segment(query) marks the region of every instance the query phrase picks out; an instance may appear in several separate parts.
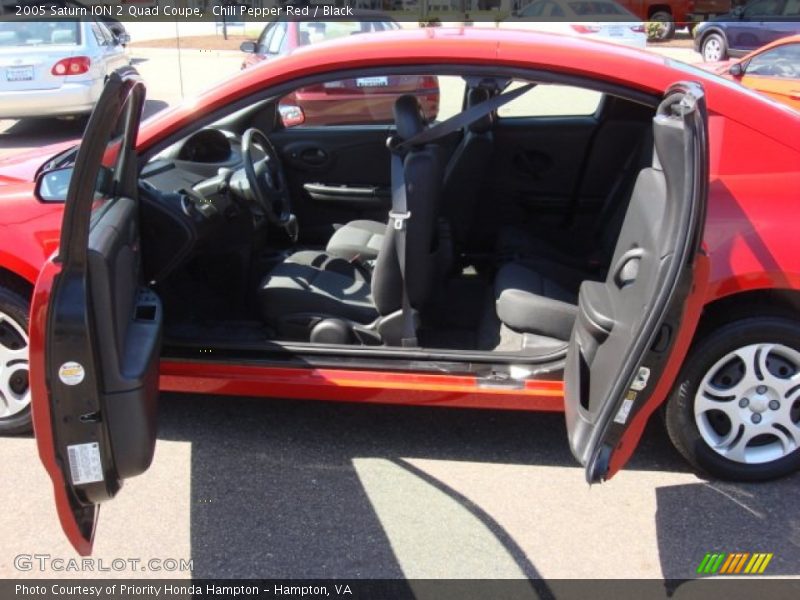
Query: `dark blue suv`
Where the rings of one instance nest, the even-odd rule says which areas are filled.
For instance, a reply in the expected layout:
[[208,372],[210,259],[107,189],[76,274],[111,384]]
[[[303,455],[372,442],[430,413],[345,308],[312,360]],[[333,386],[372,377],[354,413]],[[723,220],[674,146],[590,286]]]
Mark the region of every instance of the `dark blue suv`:
[[731,57],[740,57],[768,43],[785,36],[800,33],[800,0],[752,0],[745,5],[737,7],[734,11],[698,25],[694,32],[694,49],[702,54],[704,61],[709,62],[721,61]]

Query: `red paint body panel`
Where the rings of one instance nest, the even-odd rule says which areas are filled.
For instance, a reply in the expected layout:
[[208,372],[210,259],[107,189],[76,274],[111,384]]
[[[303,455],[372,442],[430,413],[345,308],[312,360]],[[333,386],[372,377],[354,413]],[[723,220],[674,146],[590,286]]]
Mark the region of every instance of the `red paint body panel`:
[[160,387],[162,391],[168,391],[241,396],[263,396],[265,388],[269,388],[271,397],[379,403],[476,408],[495,408],[563,412],[563,382],[527,380],[523,389],[488,388],[480,387],[475,377],[331,369],[280,368],[194,362],[162,361]]
[[[642,51],[570,37],[541,33],[471,29],[428,29],[367,34],[298,49],[288,56],[270,60],[228,78],[200,96],[150,118],[141,126],[137,146],[141,152],[233,101],[304,76],[341,70],[394,65],[499,65],[568,73],[659,96],[673,82],[688,79],[703,82],[709,108],[710,190],[705,242],[709,254],[710,281],[704,303],[742,291],[774,288],[800,291],[800,255],[794,226],[800,214],[800,114],[712,74]],[[289,379],[283,370],[238,366],[209,366],[196,363],[164,362],[162,381],[164,388],[173,391],[313,398],[347,401],[365,401],[556,410],[556,402],[541,395],[540,381],[522,393],[481,389],[460,377],[446,377],[445,388],[436,387],[442,383],[410,374],[333,371],[306,371]],[[34,159],[29,155],[20,163],[0,161],[0,266],[32,282],[57,243],[61,206],[39,204],[33,197]],[[53,156],[54,149],[42,149],[38,164]],[[8,177],[25,182],[10,183]]]

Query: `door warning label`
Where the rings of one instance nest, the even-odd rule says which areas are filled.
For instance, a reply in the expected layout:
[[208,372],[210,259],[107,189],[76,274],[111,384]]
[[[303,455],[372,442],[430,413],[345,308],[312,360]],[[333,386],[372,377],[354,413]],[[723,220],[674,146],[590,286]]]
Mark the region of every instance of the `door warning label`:
[[102,481],[104,479],[98,442],[88,443],[67,446],[70,474],[73,485],[78,485]]

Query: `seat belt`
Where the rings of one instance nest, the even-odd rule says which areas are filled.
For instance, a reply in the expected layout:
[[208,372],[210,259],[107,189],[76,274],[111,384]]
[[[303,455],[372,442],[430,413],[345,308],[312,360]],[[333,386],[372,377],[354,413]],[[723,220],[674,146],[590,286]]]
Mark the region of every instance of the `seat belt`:
[[391,153],[391,171],[392,205],[389,217],[394,229],[394,243],[398,261],[402,287],[402,316],[401,345],[405,347],[416,347],[418,343],[414,316],[408,293],[406,271],[407,223],[412,213],[408,210],[404,163],[406,154],[411,148],[428,144],[443,138],[469,125],[496,110],[501,106],[519,97],[532,89],[537,84],[528,84],[509,92],[494,96],[463,111],[444,121],[424,130],[408,139],[393,143],[398,138],[390,137],[387,144]]

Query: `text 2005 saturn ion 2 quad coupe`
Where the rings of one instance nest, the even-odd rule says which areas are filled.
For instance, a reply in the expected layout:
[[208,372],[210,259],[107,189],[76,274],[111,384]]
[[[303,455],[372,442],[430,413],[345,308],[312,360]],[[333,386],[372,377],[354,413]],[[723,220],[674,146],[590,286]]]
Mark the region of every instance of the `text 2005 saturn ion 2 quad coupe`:
[[[796,229],[800,183],[800,114],[721,78],[645,52],[547,34],[430,30],[385,33],[322,44],[240,73],[192,101],[139,124],[146,87],[132,68],[112,76],[79,146],[46,158],[47,150],[4,164],[0,205],[2,280],[2,394],[6,420],[18,424],[30,395],[39,453],[51,477],[62,526],[79,552],[90,552],[98,504],[117,495],[123,480],[146,471],[153,455],[158,390],[239,395],[533,410],[565,410],[570,445],[591,483],[611,478],[628,460],[650,415],[666,400],[666,425],[678,449],[696,466],[722,478],[761,479],[787,474],[800,464],[800,324],[800,259]],[[277,111],[281,98],[304,85],[397,74],[437,76],[454,109],[428,125],[413,94],[396,100],[394,125],[283,127]]]

